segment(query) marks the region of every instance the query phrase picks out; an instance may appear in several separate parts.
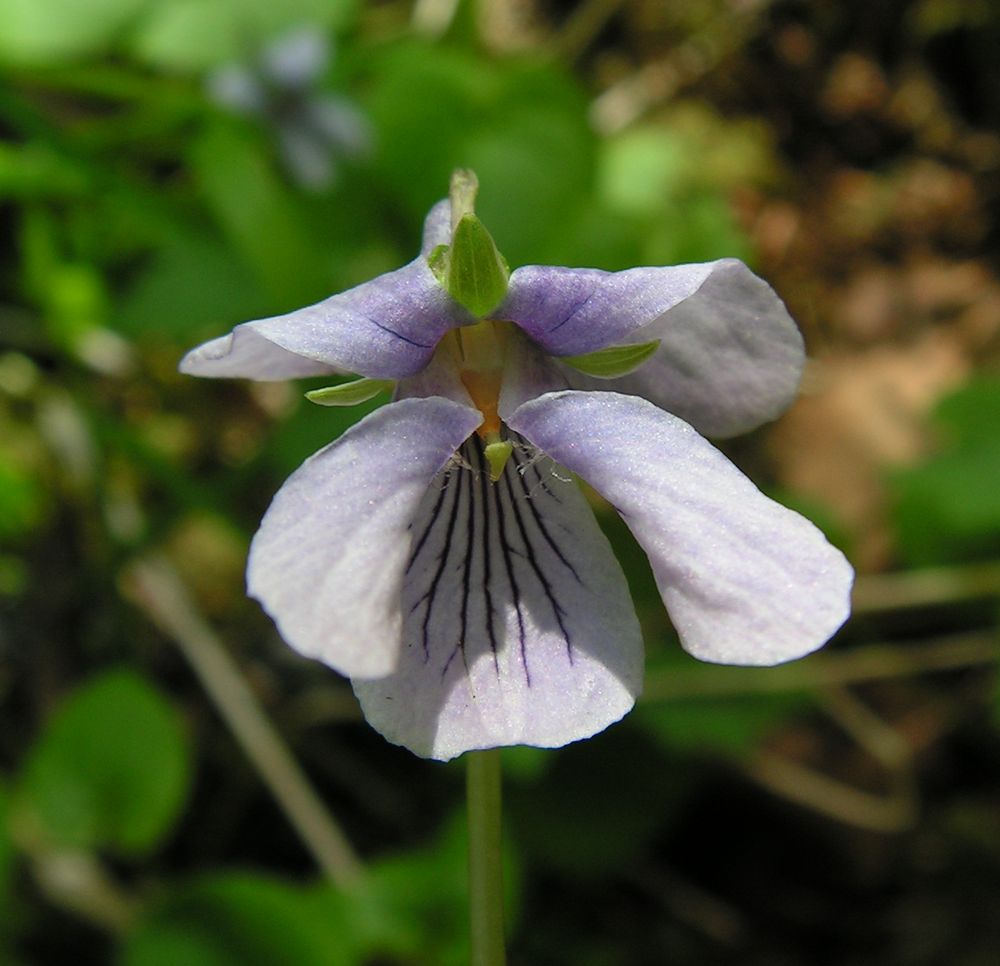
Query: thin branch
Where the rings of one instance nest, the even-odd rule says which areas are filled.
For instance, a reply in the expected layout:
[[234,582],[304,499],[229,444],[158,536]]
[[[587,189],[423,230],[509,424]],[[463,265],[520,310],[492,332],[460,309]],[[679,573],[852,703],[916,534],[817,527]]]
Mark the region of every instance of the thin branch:
[[137,901],[125,891],[95,855],[83,852],[49,852],[28,848],[33,876],[44,894],[57,906],[104,930],[116,935],[124,933],[133,923],[138,906]]
[[916,820],[915,801],[908,795],[900,795],[896,790],[886,795],[873,794],[847,784],[773,752],[759,752],[746,768],[749,776],[776,794],[840,822],[871,831],[883,833],[897,833],[912,827]]
[[979,599],[1000,598],[1000,562],[921,569],[896,573],[864,575],[857,579],[852,597],[854,614],[859,615],[928,606],[940,606]]
[[696,697],[712,697],[810,690],[832,686],[903,677],[998,663],[1000,659],[1000,646],[995,632],[983,633],[978,632],[941,638],[931,643],[916,643],[904,645],[870,645],[852,651],[820,653],[789,664],[767,668],[715,667],[680,667],[654,670],[647,675],[642,697],[645,702]]
[[351,846],[243,678],[239,668],[196,607],[180,577],[165,559],[151,556],[134,562],[125,573],[125,591],[180,648],[226,723],[321,869],[338,886],[347,886],[358,878],[363,868]]

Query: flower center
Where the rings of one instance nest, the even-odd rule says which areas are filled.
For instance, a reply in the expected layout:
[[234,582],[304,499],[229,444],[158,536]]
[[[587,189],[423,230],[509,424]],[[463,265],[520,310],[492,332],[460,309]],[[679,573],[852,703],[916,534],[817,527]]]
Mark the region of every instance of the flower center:
[[512,451],[512,443],[501,438],[501,422],[498,409],[506,352],[508,323],[491,320],[484,321],[454,329],[444,338],[447,348],[457,366],[460,378],[473,403],[483,416],[483,421],[477,431],[484,444],[484,452],[490,467],[490,476],[494,482],[498,479]]

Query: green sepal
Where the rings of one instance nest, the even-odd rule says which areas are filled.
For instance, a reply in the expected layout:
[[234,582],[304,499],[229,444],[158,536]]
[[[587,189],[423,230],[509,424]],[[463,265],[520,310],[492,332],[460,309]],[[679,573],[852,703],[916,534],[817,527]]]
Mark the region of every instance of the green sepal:
[[457,223],[452,236],[452,242],[444,258],[446,262],[444,285],[451,296],[478,318],[482,318],[502,301],[507,292],[510,272],[506,261],[499,252],[491,235],[475,214],[464,214]]
[[659,346],[661,340],[654,340],[643,343],[610,347],[586,354],[559,357],[560,361],[585,374],[600,378],[615,378],[626,375],[632,372],[653,355]]
[[440,244],[433,249],[428,257],[428,265],[438,282],[447,289],[448,256],[449,248],[448,244]]
[[353,381],[337,385],[309,391],[305,393],[305,398],[318,405],[335,407],[352,406],[368,401],[381,392],[391,390],[396,383],[392,380],[385,380],[365,378],[360,378]]

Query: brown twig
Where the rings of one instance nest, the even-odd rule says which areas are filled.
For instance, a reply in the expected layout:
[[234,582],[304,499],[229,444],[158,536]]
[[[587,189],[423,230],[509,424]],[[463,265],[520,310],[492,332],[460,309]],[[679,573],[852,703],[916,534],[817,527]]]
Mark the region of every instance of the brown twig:
[[165,558],[149,557],[133,562],[124,576],[127,593],[181,649],[220,714],[321,869],[336,885],[347,886],[358,878],[362,870],[359,859],[245,681],[240,670],[198,610],[180,578]]

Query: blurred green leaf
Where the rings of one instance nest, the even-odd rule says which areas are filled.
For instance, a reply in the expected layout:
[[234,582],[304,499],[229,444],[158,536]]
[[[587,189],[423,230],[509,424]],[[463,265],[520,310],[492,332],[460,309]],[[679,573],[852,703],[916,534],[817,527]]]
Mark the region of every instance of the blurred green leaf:
[[739,756],[752,749],[769,733],[790,717],[811,706],[811,699],[806,695],[784,693],[772,695],[750,695],[717,699],[702,699],[655,702],[642,705],[635,711],[636,722],[668,749],[681,751],[708,752]]
[[898,548],[905,563],[916,566],[974,561],[1000,556],[1000,488],[995,484],[1000,475],[1000,380],[986,378],[973,381],[942,401],[932,419],[942,432],[942,448],[921,464],[893,474],[890,481],[895,497],[893,518],[896,524]]
[[507,809],[515,836],[529,855],[546,868],[574,878],[593,880],[627,867],[660,829],[668,825],[697,771],[668,754],[628,722],[594,737],[551,754],[551,760],[539,779],[511,785],[507,791]]
[[214,335],[254,316],[266,301],[254,272],[235,251],[207,233],[179,232],[154,253],[124,293],[113,316],[115,327],[132,335],[156,333],[176,338],[187,337],[194,340],[197,334]]
[[28,836],[41,847],[86,849],[108,847],[124,854],[144,853],[155,847],[176,819],[186,799],[190,774],[189,754],[184,734],[174,710],[150,684],[131,670],[118,670],[105,673],[74,691],[57,710],[26,758],[15,792],[13,811],[19,834]]
[[367,104],[376,127],[379,152],[376,162],[415,220],[422,217],[433,203],[446,194],[452,170],[460,166],[474,169],[482,187],[477,200],[477,213],[512,266],[527,261],[543,261],[547,252],[558,250],[558,239],[590,195],[596,139],[586,123],[584,96],[573,80],[554,67],[518,61],[494,62],[476,54],[442,45],[408,43],[394,46],[377,63]]
[[[415,966],[465,966],[469,962],[468,909],[467,828],[464,815],[459,815],[444,824],[438,835],[423,847],[380,859],[371,865],[364,880],[349,898],[349,917],[359,931],[359,949],[374,954],[389,954]],[[516,919],[519,876],[510,850],[505,853],[505,906],[508,924]]]
[[984,441],[981,448],[940,454],[922,465],[897,474],[893,480],[895,503],[893,516],[896,526],[898,547],[903,560],[912,566],[967,562],[1000,556],[1000,489],[996,482],[1000,477],[1000,437],[992,441]]
[[7,540],[27,533],[37,525],[44,512],[46,501],[42,483],[33,473],[12,459],[0,445],[0,540]]
[[933,423],[940,428],[946,445],[967,450],[992,443],[1000,433],[1000,379],[990,376],[978,376],[969,381],[958,390],[942,399],[936,407],[933,416]]
[[324,407],[308,404],[303,400],[292,415],[274,433],[268,443],[267,450],[277,473],[282,479],[299,467],[308,457],[335,440],[363,418],[384,404],[385,396],[380,394],[366,401],[350,407]]
[[3,922],[11,873],[13,867],[15,854],[10,834],[9,821],[9,794],[5,781],[0,781],[0,922]]
[[263,288],[277,308],[293,307],[329,294],[329,272],[320,242],[306,228],[307,221],[298,210],[301,201],[279,178],[263,154],[261,141],[251,132],[233,125],[220,123],[210,128],[193,150],[192,163],[206,201],[228,239],[259,277]]
[[648,264],[677,264],[730,256],[748,259],[750,246],[737,225],[727,195],[734,186],[761,176],[766,169],[765,150],[758,135],[744,125],[726,125],[707,111],[690,110],[672,115],[668,120],[626,130],[602,144],[598,167],[598,193],[609,209],[641,221],[643,244],[640,260]]
[[133,16],[147,4],[147,0],[0,0],[0,61],[22,65],[42,65],[62,62],[87,56],[108,48]]
[[350,21],[358,0],[284,0],[280,4],[264,0],[158,0],[133,34],[133,52],[141,59],[158,67],[180,71],[199,71],[231,61],[241,61],[253,56],[261,43],[287,29],[306,23],[329,28],[340,28]]
[[354,943],[344,932],[346,925],[337,920],[338,904],[332,903],[320,907],[309,891],[271,877],[246,873],[215,874],[171,890],[125,940],[116,961],[119,966],[313,966],[348,966],[364,962],[354,954]]
[[42,143],[35,142],[24,144],[0,144],[0,197],[15,198],[21,200],[43,197],[70,198],[80,197],[92,188],[89,172],[73,159],[60,154],[52,146]]

